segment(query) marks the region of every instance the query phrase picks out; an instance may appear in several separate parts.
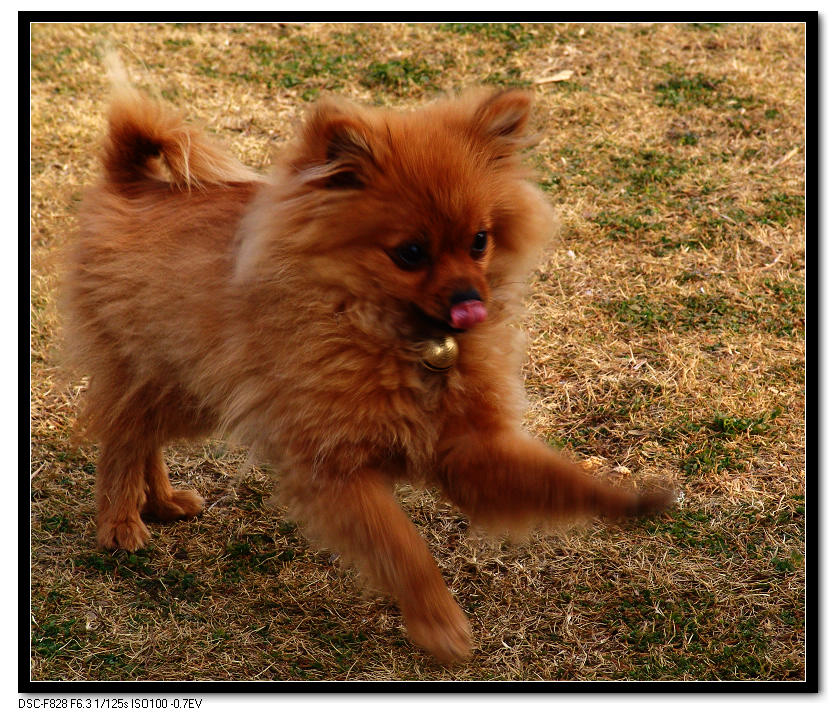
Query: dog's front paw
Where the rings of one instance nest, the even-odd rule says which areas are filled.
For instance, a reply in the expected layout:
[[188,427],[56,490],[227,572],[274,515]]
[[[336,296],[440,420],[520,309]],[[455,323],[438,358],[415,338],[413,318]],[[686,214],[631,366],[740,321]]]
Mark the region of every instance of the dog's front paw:
[[127,551],[134,551],[139,549],[150,539],[150,533],[140,518],[136,516],[117,521],[105,519],[100,520],[97,532],[97,541],[100,547],[110,550],[115,549],[123,549]]
[[675,503],[678,494],[672,490],[659,487],[655,487],[641,493],[636,496],[636,503],[633,515],[636,516],[651,515],[665,511]]
[[472,652],[472,634],[469,621],[450,596],[447,604],[439,604],[428,610],[416,609],[404,612],[409,637],[415,644],[431,653],[439,662],[446,663],[466,660]]
[[196,492],[192,490],[174,490],[163,499],[153,500],[149,499],[143,508],[143,515],[154,520],[164,522],[193,517],[202,511],[204,504],[203,498]]

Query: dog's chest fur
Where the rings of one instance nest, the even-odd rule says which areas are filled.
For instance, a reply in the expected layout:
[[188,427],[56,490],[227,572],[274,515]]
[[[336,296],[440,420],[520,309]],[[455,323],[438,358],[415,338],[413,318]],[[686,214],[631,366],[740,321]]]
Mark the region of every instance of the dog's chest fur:
[[[401,336],[401,316],[383,307],[357,300],[341,302],[341,308],[288,316],[277,310],[256,318],[251,328],[251,351],[261,350],[270,368],[237,387],[227,405],[233,407],[226,420],[246,440],[268,441],[258,446],[274,459],[296,461],[295,455],[315,455],[313,470],[332,468],[347,471],[372,464],[399,464],[412,475],[432,468],[439,436],[447,420],[462,418],[475,394],[482,400],[518,401],[516,382],[495,371],[497,364],[508,364],[512,376],[518,375],[519,351],[509,326],[488,324],[460,339],[460,360],[445,373],[433,373],[421,365],[421,341]],[[270,351],[252,336],[284,334],[281,351]]]

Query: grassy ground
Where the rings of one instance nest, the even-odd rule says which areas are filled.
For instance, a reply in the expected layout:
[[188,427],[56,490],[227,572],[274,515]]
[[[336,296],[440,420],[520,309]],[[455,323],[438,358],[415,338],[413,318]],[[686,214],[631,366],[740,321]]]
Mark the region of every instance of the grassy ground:
[[[804,26],[795,25],[198,25],[63,25],[32,27],[32,299],[32,662],[32,678],[61,680],[174,679],[796,680],[804,678],[805,573],[805,234]],[[326,91],[407,108],[445,91],[479,83],[534,87],[543,141],[530,157],[562,225],[531,281],[529,358],[525,368],[530,430],[611,478],[633,485],[658,476],[679,483],[683,497],[671,514],[622,526],[595,523],[517,544],[467,534],[464,520],[429,493],[403,488],[400,494],[474,626],[478,649],[466,665],[443,668],[408,644],[393,602],[364,588],[331,554],[315,550],[269,499],[270,474],[248,466],[243,452],[219,442],[172,447],[168,455],[174,482],[198,487],[210,506],[199,520],[154,527],[150,548],[132,555],[96,551],[94,539],[94,447],[71,440],[73,408],[84,380],[61,381],[57,353],[57,256],[72,234],[81,188],[94,177],[106,87],[98,52],[106,38],[115,43],[136,81],[186,109],[251,165],[263,169],[307,104]]]

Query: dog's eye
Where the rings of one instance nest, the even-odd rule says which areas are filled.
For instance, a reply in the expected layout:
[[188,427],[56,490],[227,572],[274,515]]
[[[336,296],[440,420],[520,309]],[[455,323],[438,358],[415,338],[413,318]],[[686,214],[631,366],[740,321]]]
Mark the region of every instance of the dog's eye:
[[487,247],[487,231],[480,231],[475,234],[471,248],[471,252],[475,257],[483,254]]
[[413,270],[418,268],[428,261],[428,257],[427,252],[421,244],[414,242],[407,242],[400,245],[395,249],[394,254],[395,261],[398,266],[405,270]]

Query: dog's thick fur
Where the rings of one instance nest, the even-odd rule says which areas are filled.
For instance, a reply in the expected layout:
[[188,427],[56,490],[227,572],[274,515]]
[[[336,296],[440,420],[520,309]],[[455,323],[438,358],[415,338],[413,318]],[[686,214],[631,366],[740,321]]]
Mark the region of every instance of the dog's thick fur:
[[[633,494],[598,483],[522,432],[521,342],[516,327],[527,270],[551,230],[551,209],[527,179],[518,153],[532,142],[526,128],[531,98],[523,92],[480,93],[438,103],[412,113],[364,109],[330,99],[316,105],[268,178],[249,170],[161,105],[122,85],[112,102],[103,157],[104,177],[84,198],[66,286],[69,346],[90,378],[83,424],[100,445],[97,473],[98,543],[105,548],[138,549],[150,536],[141,516],[164,521],[199,514],[203,501],[196,493],[171,487],[161,451],[166,443],[219,430],[243,441],[278,467],[283,494],[324,545],[338,551],[399,601],[412,640],[443,661],[465,657],[471,648],[470,625],[445,586],[425,544],[392,496],[395,480],[429,481],[476,522],[513,525],[585,512],[613,517],[649,512],[666,505],[667,493]],[[456,333],[461,357],[448,372],[433,372],[421,364],[421,345],[430,338]],[[462,333],[450,325],[452,295],[478,295],[488,317]],[[404,264],[397,251],[412,240],[427,252],[418,266]],[[472,241],[480,231],[488,235],[483,252]]]

